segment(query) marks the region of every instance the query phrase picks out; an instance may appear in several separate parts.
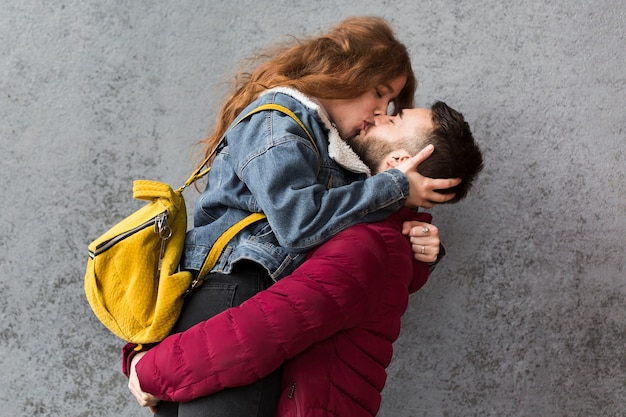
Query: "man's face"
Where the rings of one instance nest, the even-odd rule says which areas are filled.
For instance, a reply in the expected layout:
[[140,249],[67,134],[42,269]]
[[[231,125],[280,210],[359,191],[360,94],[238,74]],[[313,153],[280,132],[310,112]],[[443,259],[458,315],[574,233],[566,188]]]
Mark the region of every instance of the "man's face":
[[389,116],[383,115],[374,117],[374,125],[368,126],[360,132],[359,138],[354,140],[366,139],[372,135],[380,139],[388,141],[393,141],[407,137],[414,136],[416,132],[425,131],[430,131],[434,128],[432,120],[432,110],[424,108],[415,108],[411,109],[403,109],[397,116]]
[[362,129],[357,137],[347,141],[352,148],[369,167],[372,171],[376,171],[385,157],[392,151],[405,147],[405,141],[408,137],[412,141],[418,141],[422,137],[426,138],[427,134],[434,129],[431,110],[424,108],[415,108],[413,109],[405,109],[396,116],[383,115],[374,117],[374,123]]

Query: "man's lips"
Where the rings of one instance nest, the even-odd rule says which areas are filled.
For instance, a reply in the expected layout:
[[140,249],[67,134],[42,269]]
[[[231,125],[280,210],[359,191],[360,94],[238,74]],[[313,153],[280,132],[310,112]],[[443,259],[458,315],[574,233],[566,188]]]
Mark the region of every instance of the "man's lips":
[[361,136],[365,134],[374,124],[367,121],[364,121],[361,129],[359,133],[359,136]]

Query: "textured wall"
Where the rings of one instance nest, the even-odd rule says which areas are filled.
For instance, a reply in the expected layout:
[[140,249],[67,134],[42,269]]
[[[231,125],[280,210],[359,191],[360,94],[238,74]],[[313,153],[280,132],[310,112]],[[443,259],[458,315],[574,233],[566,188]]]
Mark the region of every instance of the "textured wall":
[[[433,209],[450,254],[425,289],[412,298],[387,384],[381,416],[626,416],[626,287],[625,266],[626,198],[625,113],[626,103],[625,42],[626,16],[622,0],[576,0],[568,2],[522,0],[509,5],[497,0],[453,1],[283,1],[181,2],[0,0],[0,140],[2,152],[0,202],[0,416],[147,416],[128,394],[119,364],[120,340],[107,333],[91,313],[84,298],[82,283],[88,242],[138,205],[131,197],[132,179],[143,177],[178,184],[190,173],[192,144],[208,130],[219,102],[222,85],[239,61],[258,47],[287,35],[310,34],[353,14],[377,14],[388,18],[411,50],[420,83],[417,98],[421,106],[440,98],[464,112],[485,152],[486,168],[468,199],[459,205]],[[188,190],[189,205],[196,194]]]

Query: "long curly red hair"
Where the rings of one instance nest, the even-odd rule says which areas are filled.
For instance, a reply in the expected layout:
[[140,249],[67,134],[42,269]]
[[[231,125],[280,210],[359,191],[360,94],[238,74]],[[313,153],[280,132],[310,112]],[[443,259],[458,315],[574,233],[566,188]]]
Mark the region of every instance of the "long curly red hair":
[[232,92],[219,112],[217,122],[209,136],[200,142],[205,148],[206,155],[216,146],[228,127],[242,111],[247,106],[264,90],[276,87],[291,87],[309,96],[324,99],[348,99],[357,97],[369,90],[400,76],[406,76],[407,82],[393,104],[395,109],[413,107],[414,94],[417,86],[417,81],[413,72],[408,51],[404,44],[397,40],[391,27],[384,19],[377,17],[353,17],[345,20],[323,35],[306,39],[297,40],[287,45],[280,45],[250,59],[253,69],[247,72],[243,71],[236,74]]

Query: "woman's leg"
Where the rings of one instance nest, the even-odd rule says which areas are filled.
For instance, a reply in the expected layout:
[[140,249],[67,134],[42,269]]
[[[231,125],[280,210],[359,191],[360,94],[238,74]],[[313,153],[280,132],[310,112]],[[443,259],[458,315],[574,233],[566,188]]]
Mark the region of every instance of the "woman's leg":
[[[280,392],[280,369],[253,384],[240,387],[228,389],[185,403],[172,403],[162,402],[156,415],[160,417],[240,417],[273,416]],[[244,263],[229,275],[219,274],[211,274],[206,277],[202,286],[193,293],[189,295],[184,304],[182,312],[173,332],[181,332],[233,306],[237,306],[254,295],[270,286],[272,282],[267,276],[262,267],[251,263]]]

